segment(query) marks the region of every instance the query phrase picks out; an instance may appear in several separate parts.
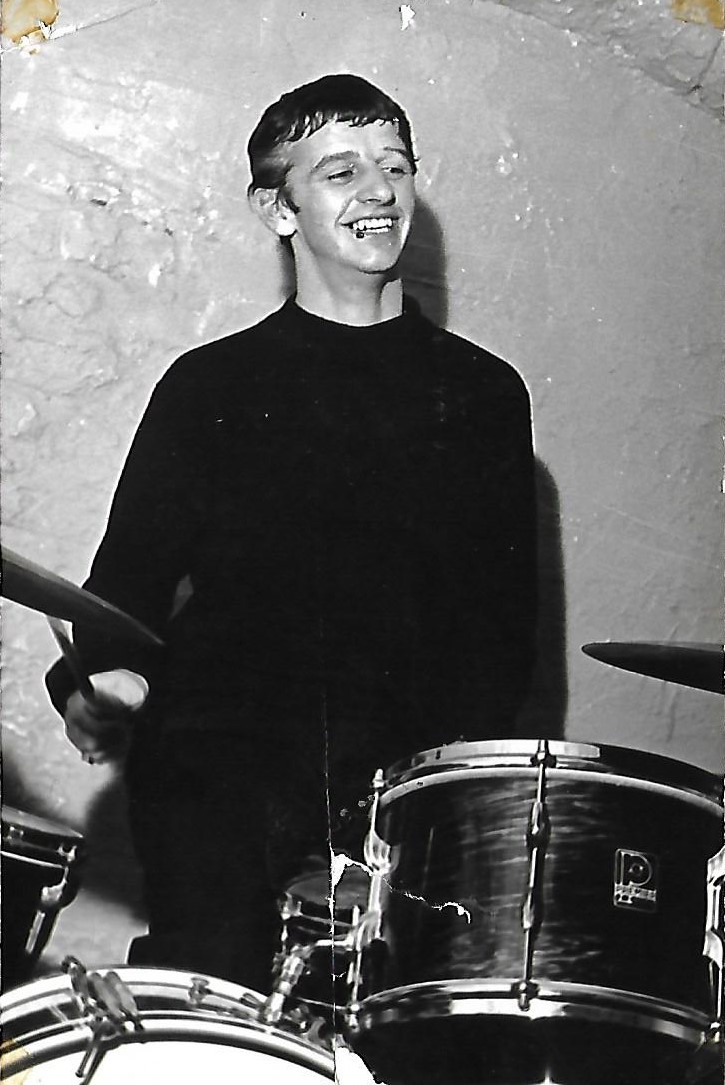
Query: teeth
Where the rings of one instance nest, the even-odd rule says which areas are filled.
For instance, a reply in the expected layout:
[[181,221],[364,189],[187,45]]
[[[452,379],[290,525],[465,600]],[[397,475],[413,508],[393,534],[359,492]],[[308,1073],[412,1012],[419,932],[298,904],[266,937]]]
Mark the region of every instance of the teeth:
[[393,219],[389,217],[381,217],[379,218],[369,218],[359,220],[350,224],[350,228],[355,232],[366,232],[387,230],[393,228]]

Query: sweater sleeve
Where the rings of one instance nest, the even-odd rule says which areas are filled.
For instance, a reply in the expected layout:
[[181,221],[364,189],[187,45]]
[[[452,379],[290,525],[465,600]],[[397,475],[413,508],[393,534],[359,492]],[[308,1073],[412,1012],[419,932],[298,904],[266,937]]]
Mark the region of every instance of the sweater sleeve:
[[[179,581],[193,570],[195,548],[204,524],[205,475],[209,459],[205,445],[206,433],[203,387],[196,379],[191,355],[176,362],[156,387],[133,440],[114,495],[106,530],[84,587],[140,621],[164,638]],[[154,675],[162,662],[163,652],[120,639],[84,625],[75,624],[74,639],[88,673],[124,667],[144,675],[153,686]],[[61,713],[75,685],[62,659],[50,669],[45,681],[53,704]]]
[[468,647],[459,672],[460,694],[466,718],[475,723],[466,727],[467,737],[509,736],[515,732],[515,721],[528,695],[535,662],[538,607],[537,590],[537,511],[530,399],[523,381],[512,368],[491,357],[487,364],[495,374],[476,421],[479,456],[478,506],[472,510],[471,533],[472,546],[470,576],[465,596],[459,600],[461,621],[468,631],[462,640]]

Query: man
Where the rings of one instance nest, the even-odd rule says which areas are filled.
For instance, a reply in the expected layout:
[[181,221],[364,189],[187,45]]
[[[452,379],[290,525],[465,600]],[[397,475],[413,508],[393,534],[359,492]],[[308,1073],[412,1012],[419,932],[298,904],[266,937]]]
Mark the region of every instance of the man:
[[[249,141],[251,207],[294,256],[297,294],[258,325],[183,355],[159,382],[134,440],[87,587],[159,631],[167,647],[155,655],[76,633],[98,695],[95,705],[83,701],[61,661],[49,674],[48,685],[71,739],[88,760],[101,761],[120,749],[119,735],[132,735],[125,771],[133,836],[145,877],[150,936],[134,941],[129,961],[204,971],[266,991],[278,927],[276,897],[289,879],[329,859],[330,849],[359,855],[373,770],[443,741],[509,735],[529,680],[535,624],[535,517],[529,401],[521,380],[511,368],[485,351],[430,324],[403,292],[398,265],[413,221],[416,164],[408,119],[395,101],[360,77],[336,74],[298,88],[267,109]],[[133,710],[138,692],[131,675],[141,675],[151,691],[142,709]],[[180,603],[180,583],[191,585],[191,596]]]

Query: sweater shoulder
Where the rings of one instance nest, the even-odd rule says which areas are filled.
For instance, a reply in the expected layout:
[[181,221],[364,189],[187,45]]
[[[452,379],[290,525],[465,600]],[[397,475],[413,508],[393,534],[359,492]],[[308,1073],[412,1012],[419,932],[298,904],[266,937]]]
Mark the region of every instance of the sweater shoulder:
[[455,374],[474,383],[488,386],[495,385],[503,393],[520,396],[529,399],[529,393],[523,378],[514,365],[480,345],[473,342],[454,332],[439,327],[422,315],[420,315],[421,333],[428,339],[431,352]]
[[221,377],[229,370],[238,370],[239,365],[246,362],[250,363],[264,356],[264,351],[275,338],[279,315],[279,310],[269,315],[254,325],[192,348],[176,358],[161,377],[159,384],[166,386],[178,384],[188,385],[198,382],[208,385],[215,377]]

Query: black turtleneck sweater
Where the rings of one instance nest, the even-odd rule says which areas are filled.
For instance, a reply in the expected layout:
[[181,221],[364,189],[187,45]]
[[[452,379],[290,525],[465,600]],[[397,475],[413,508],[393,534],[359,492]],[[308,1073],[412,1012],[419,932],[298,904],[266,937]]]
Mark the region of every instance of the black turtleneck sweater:
[[[158,383],[138,430],[118,485],[106,532],[85,586],[156,630],[167,644],[164,652],[147,652],[76,630],[76,640],[90,672],[122,666],[145,673],[153,686],[149,712],[168,727],[240,729],[253,737],[270,717],[253,706],[275,701],[283,726],[299,726],[299,708],[313,690],[332,691],[330,719],[362,706],[381,729],[397,735],[390,752],[420,749],[463,735],[471,739],[511,733],[513,715],[526,694],[533,653],[535,625],[535,509],[529,399],[514,369],[479,347],[433,326],[409,299],[401,316],[366,328],[342,325],[308,314],[291,299],[260,324],[182,355]],[[73,685],[61,662],[47,676],[51,697],[61,708]],[[180,609],[173,607],[179,584],[189,580],[194,592]]]

